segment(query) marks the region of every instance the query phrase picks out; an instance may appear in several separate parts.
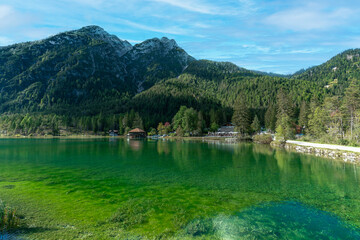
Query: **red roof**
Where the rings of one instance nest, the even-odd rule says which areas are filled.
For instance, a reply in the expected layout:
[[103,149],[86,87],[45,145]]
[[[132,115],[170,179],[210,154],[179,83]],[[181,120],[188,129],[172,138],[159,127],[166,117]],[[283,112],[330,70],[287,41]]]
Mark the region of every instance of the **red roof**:
[[131,133],[145,133],[145,131],[139,128],[136,128],[130,131],[128,132]]

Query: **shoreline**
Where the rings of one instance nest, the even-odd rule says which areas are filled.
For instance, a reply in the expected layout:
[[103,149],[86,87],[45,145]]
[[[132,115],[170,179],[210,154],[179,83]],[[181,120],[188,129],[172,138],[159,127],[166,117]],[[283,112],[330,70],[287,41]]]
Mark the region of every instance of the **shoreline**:
[[[123,135],[119,136],[112,136],[92,135],[78,135],[58,136],[54,136],[50,135],[46,136],[23,136],[25,135],[17,136],[14,135],[10,136],[0,135],[0,139],[98,139],[102,138],[117,139],[123,139],[128,137]],[[159,138],[156,140],[183,140],[187,141],[192,140],[212,140],[225,141],[228,139],[232,139],[234,138],[224,137],[201,136],[193,137],[181,137],[176,136],[172,137],[169,137]],[[147,137],[143,139],[155,140],[154,139]]]
[[[307,142],[289,140],[282,146],[287,150],[314,155],[316,156],[328,158],[333,159],[341,160],[344,162],[348,162],[356,164],[360,164],[360,147],[352,147],[340,145],[326,144]],[[277,143],[271,143],[272,146],[278,147]]]

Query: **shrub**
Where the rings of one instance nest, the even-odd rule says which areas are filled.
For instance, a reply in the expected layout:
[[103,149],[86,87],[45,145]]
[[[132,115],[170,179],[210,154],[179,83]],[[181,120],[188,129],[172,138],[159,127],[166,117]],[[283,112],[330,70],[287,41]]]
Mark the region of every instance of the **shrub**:
[[270,144],[272,141],[272,136],[269,134],[260,134],[262,135],[257,135],[253,136],[253,141],[257,143],[266,144]]

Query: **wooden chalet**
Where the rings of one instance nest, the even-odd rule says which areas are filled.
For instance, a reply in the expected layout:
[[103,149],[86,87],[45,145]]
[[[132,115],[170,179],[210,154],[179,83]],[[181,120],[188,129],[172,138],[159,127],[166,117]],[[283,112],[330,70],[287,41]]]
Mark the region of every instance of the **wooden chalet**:
[[146,132],[143,130],[139,128],[136,128],[128,132],[128,136],[130,139],[134,139],[145,138],[146,136]]

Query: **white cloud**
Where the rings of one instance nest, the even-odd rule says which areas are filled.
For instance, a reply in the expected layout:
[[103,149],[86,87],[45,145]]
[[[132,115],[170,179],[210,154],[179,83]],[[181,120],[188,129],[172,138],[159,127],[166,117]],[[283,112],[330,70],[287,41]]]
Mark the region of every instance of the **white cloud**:
[[96,8],[102,7],[103,3],[104,5],[104,0],[72,0],[68,2],[74,3],[72,2],[75,2],[83,5],[90,6]]
[[322,49],[301,49],[297,50],[293,50],[289,51],[289,54],[303,54],[316,53],[322,51]]
[[0,5],[0,30],[12,29],[14,27],[25,24],[31,23],[32,19],[28,16],[24,14],[22,14],[18,12],[12,7],[8,5]]
[[326,11],[326,10],[313,5],[308,5],[308,6],[287,10],[281,11],[271,15],[265,19],[265,23],[276,26],[284,30],[300,31],[319,30],[327,30],[341,25],[345,23],[355,12],[348,8],[341,8],[331,11]]
[[235,11],[232,10],[228,8],[224,8],[208,4],[204,2],[197,0],[150,0],[150,1],[162,3],[170,5],[176,7],[184,9],[188,11],[204,14],[219,15],[224,15],[235,14]]
[[145,25],[134,22],[128,20],[122,19],[118,19],[120,22],[131,27],[132,27],[148,31],[156,32],[160,33],[164,33],[176,35],[185,35],[189,34],[187,30],[174,26],[175,27],[170,27],[158,28]]

